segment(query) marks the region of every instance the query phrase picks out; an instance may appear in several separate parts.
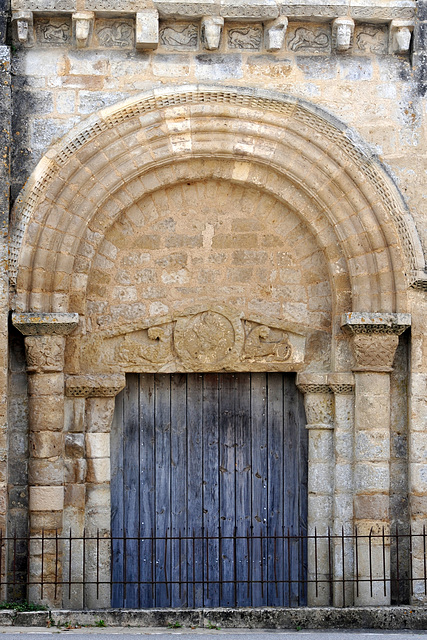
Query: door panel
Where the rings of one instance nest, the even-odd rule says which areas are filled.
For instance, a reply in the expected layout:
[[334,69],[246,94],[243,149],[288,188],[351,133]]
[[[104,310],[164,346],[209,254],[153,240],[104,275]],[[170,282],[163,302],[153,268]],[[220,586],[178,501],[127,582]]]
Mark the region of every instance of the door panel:
[[270,373],[206,374],[128,374],[126,389],[118,396],[111,438],[112,448],[112,535],[121,539],[113,542],[112,555],[113,583],[112,605],[118,607],[285,606],[304,603],[306,588],[297,586],[305,571],[303,565],[304,550],[297,538],[290,544],[282,537],[289,532],[297,534],[306,527],[307,495],[307,440],[302,400],[292,374]]

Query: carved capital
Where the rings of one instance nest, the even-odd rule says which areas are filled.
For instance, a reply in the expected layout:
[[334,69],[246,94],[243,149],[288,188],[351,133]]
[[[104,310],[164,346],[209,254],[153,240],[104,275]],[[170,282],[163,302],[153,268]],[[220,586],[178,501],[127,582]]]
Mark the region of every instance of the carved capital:
[[73,331],[77,326],[79,317],[77,313],[22,313],[14,312],[12,315],[12,323],[24,336],[47,335],[67,335]]
[[62,372],[64,367],[64,361],[65,339],[63,336],[55,335],[39,335],[35,336],[25,336],[25,344],[27,368],[27,373],[43,373]]
[[125,374],[117,373],[119,374],[81,375],[71,375],[66,377],[65,386],[65,396],[90,398],[99,397],[114,397],[125,387]]
[[304,395],[304,403],[307,422],[306,429],[333,429],[333,411],[332,402],[333,398],[329,384],[327,374],[309,374],[306,373],[297,375],[297,386]]
[[356,367],[352,370],[357,371],[391,372],[395,353],[399,339],[398,335],[394,334],[370,334],[363,333],[354,335],[352,339],[353,345],[353,349],[356,361]]

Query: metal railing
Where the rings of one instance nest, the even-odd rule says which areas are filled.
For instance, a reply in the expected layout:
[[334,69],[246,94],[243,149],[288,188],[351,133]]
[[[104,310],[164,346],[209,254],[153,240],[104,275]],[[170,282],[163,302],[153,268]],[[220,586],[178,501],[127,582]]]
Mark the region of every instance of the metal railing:
[[56,532],[44,532],[32,537],[5,536],[0,529],[0,592],[9,599],[30,598],[34,601],[81,601],[79,606],[93,606],[102,601],[102,606],[149,608],[153,607],[276,606],[301,606],[310,603],[353,605],[362,596],[377,604],[378,599],[404,605],[412,595],[427,596],[427,582],[426,531],[424,526],[420,532],[376,531],[333,534],[329,530],[325,534],[286,531],[267,533],[262,530],[239,533],[236,528],[226,536],[221,529],[213,534],[208,531],[186,533],[166,531],[163,536],[150,531],[149,535],[131,535],[124,531],[122,536],[113,537],[99,532],[78,536]]

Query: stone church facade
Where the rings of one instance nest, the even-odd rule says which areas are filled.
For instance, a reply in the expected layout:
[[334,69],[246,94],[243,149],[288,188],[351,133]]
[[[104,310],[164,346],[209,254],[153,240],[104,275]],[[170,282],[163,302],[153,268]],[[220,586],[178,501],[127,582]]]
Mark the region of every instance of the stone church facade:
[[[2,233],[0,388],[0,525],[10,536],[73,531],[73,535],[111,532],[110,433],[117,400],[130,374],[289,373],[303,399],[308,440],[307,532],[362,535],[400,530],[422,531],[427,516],[426,349],[427,288],[426,135],[426,6],[423,0],[288,0],[157,0],[11,0],[3,0],[0,22],[0,105],[2,160],[0,166]],[[389,604],[391,595],[376,586],[373,597],[364,584],[356,595],[352,583],[347,584],[347,604]],[[81,593],[46,590],[43,599],[51,604],[82,607]],[[308,594],[310,604],[342,604],[342,592],[332,595],[322,588]],[[355,558],[334,557],[333,576],[355,575]],[[390,562],[390,542],[373,547],[374,565]],[[29,549],[31,576],[40,575],[38,546]],[[414,582],[413,602],[425,601],[424,582]],[[423,566],[422,547],[414,546],[413,561]],[[100,569],[110,575],[108,553]],[[363,579],[368,569],[362,563],[356,568]],[[100,606],[91,594],[85,604]],[[35,588],[30,598],[41,599]]]

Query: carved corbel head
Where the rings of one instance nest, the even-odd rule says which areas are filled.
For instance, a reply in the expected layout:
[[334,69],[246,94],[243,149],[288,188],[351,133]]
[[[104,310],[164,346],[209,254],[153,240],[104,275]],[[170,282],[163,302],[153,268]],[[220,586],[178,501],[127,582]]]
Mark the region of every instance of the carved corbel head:
[[77,12],[72,15],[73,27],[77,47],[82,48],[88,45],[89,40],[92,30],[94,19],[94,12]]
[[219,48],[222,31],[224,24],[224,18],[217,16],[207,16],[202,19],[201,27],[203,46],[208,50],[215,50]]
[[390,29],[389,52],[395,54],[405,54],[409,52],[413,28],[413,24],[409,21],[397,20],[393,20],[390,25]]
[[347,51],[351,47],[354,33],[354,21],[351,19],[342,17],[334,20],[332,24],[332,36],[333,48],[339,51]]
[[23,44],[27,43],[32,40],[33,22],[33,13],[30,11],[14,11],[12,15],[12,20],[16,27],[16,35],[19,42]]
[[265,46],[268,51],[276,51],[280,50],[283,46],[286,32],[288,24],[288,19],[284,16],[279,16],[275,21],[266,25],[264,37],[265,39]]

